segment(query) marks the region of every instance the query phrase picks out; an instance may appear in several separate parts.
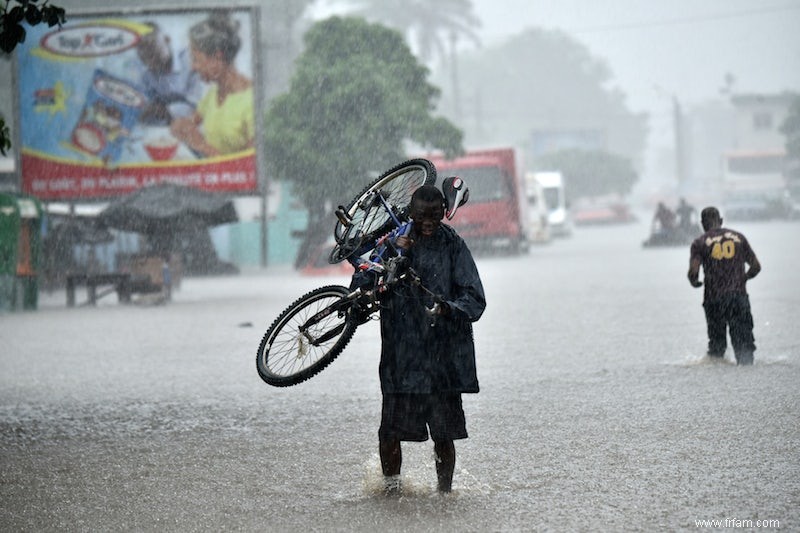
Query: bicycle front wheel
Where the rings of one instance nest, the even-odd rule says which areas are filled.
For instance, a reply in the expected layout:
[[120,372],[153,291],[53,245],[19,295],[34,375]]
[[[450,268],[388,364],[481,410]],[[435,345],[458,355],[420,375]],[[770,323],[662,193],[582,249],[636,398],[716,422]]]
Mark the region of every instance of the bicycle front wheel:
[[[426,159],[411,159],[398,165],[381,175],[356,196],[346,208],[346,213],[351,222],[347,227],[337,220],[333,235],[339,244],[347,243],[349,248],[356,248],[362,242],[384,227],[390,227],[390,216],[383,207],[372,202],[375,192],[380,191],[391,207],[394,213],[400,217],[406,217],[413,192],[422,185],[433,185],[436,180],[436,171],[432,162]],[[352,244],[358,239],[358,244]],[[352,234],[358,231],[358,235]]]
[[258,348],[256,364],[259,375],[266,383],[279,387],[296,385],[316,375],[329,365],[343,350],[354,334],[357,324],[348,318],[353,302],[344,299],[350,290],[343,286],[325,286],[309,292],[294,302],[281,313],[267,330]]

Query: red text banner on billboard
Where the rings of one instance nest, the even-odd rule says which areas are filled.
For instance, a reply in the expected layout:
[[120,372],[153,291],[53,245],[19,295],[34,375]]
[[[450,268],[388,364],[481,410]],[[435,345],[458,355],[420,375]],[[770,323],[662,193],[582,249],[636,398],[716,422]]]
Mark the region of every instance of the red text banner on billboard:
[[39,25],[27,28],[26,41],[17,47],[22,189],[42,199],[59,200],[99,198],[123,195],[147,185],[163,182],[184,184],[211,191],[248,194],[257,190],[256,136],[254,76],[253,11],[243,8],[224,11],[153,12],[119,15],[71,15],[61,29]]

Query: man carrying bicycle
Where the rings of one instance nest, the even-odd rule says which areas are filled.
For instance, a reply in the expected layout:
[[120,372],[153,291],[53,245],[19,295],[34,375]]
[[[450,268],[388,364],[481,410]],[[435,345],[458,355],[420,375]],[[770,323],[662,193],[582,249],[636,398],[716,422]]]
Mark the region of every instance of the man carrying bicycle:
[[[400,493],[401,441],[426,441],[429,429],[434,445],[439,492],[450,492],[456,457],[454,440],[468,437],[461,397],[461,393],[477,393],[479,389],[471,324],[480,318],[486,306],[484,291],[475,262],[465,242],[451,227],[441,224],[446,203],[440,190],[431,185],[424,185],[413,193],[410,209],[413,226],[410,235],[398,237],[396,245],[404,250],[410,266],[419,277],[424,290],[417,283],[399,282],[381,301],[381,325],[382,347],[379,373],[383,398],[379,443],[382,470],[385,477],[387,495]],[[431,293],[439,295],[443,301],[434,301]]]

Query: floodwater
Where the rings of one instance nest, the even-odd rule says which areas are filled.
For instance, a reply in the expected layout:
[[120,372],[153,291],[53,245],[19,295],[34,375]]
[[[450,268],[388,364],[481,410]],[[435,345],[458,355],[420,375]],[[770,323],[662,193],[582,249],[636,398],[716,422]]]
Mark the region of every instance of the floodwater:
[[282,390],[262,383],[255,370],[255,351],[266,327],[289,302],[319,285],[344,283],[341,278],[308,278],[275,268],[231,278],[187,279],[168,306],[118,305],[110,295],[96,307],[66,308],[64,292],[41,296],[39,312],[0,315],[0,531],[503,531],[694,530],[699,519],[800,530],[800,329],[797,324],[800,295],[798,222],[733,224],[749,237],[765,269],[750,285],[758,349],[753,367],[736,367],[730,349],[725,363],[706,360],[701,291],[692,289],[686,279],[688,248],[642,249],[648,226],[644,221],[630,226],[577,229],[573,237],[532,249],[525,257],[478,259],[488,298],[487,312],[475,326],[481,394],[464,396],[470,439],[456,442],[458,457],[452,495],[437,494],[431,442],[404,444],[403,497],[383,498],[377,451],[380,396],[377,375],[379,340],[376,324],[363,325],[339,359],[312,381]]

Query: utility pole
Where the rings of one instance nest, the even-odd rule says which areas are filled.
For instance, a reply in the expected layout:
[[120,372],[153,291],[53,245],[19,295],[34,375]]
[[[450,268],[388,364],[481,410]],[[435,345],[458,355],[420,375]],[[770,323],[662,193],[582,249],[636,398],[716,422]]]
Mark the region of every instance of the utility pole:
[[270,180],[266,177],[263,184],[263,190],[261,191],[260,204],[260,212],[259,216],[260,220],[260,266],[265,269],[268,265],[268,230],[269,226],[267,220],[269,207],[268,204],[268,199],[270,184]]
[[673,119],[676,165],[676,176],[678,185],[682,185],[686,182],[685,153],[684,124],[681,106],[676,96],[673,95]]

